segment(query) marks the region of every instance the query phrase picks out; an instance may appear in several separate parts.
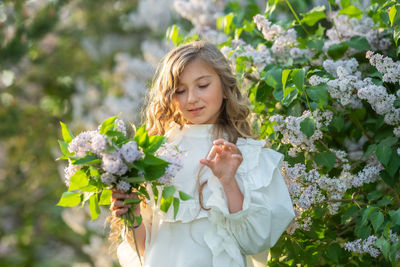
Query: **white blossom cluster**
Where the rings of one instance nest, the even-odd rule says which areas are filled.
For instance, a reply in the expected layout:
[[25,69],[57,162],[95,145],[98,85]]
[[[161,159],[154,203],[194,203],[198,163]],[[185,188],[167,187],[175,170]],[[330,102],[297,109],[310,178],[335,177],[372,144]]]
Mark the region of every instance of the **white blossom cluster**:
[[137,28],[148,27],[154,32],[164,32],[173,19],[173,14],[172,5],[174,0],[165,0],[161,1],[155,0],[138,0],[137,3],[137,9],[133,11],[126,16],[121,18],[122,25],[124,29],[128,30],[133,28]]
[[216,21],[219,17],[225,15],[223,13],[226,1],[222,0],[175,0],[173,5],[176,12],[181,16],[191,21],[195,28],[200,29],[204,27],[215,28]]
[[360,253],[367,253],[371,255],[371,256],[375,258],[379,256],[380,255],[380,251],[379,250],[374,244],[378,239],[376,236],[372,235],[367,238],[368,239],[362,240],[363,239],[358,239],[354,241],[345,243],[345,249],[348,251]]
[[[291,28],[286,31],[279,25],[273,24],[269,21],[261,14],[258,14],[253,17],[253,19],[257,27],[262,33],[264,37],[267,41],[274,42],[271,48],[272,52],[276,54],[283,55],[288,52],[289,52],[291,47],[298,45],[297,38],[297,34],[295,30]],[[292,51],[293,54],[300,53],[304,53],[301,51]]]
[[356,36],[361,36],[365,37],[373,50],[387,50],[390,45],[390,39],[382,37],[376,27],[376,25],[370,17],[364,16],[360,19],[355,18],[351,18],[346,15],[339,15],[338,13],[334,13],[333,18],[333,26],[331,29],[327,30],[326,34],[329,39],[324,44],[324,51],[326,51],[332,44],[336,44],[344,41],[348,41],[351,37]]
[[98,132],[99,131],[86,131],[82,132],[78,135],[69,143],[68,148],[69,152],[74,153],[78,157],[83,157],[87,154],[85,153],[88,152],[94,153],[99,155],[102,151],[106,149],[107,143],[106,137]]
[[68,166],[64,168],[64,174],[65,180],[64,180],[66,185],[69,187],[70,183],[70,180],[73,175],[81,168],[81,165],[76,165],[72,164],[70,160]]
[[255,49],[250,45],[245,44],[241,39],[233,41],[233,47],[237,48],[233,49],[227,46],[222,47],[221,50],[225,57],[231,60],[231,63],[234,69],[236,69],[236,59],[239,57],[246,57],[252,60],[253,65],[255,66],[258,72],[261,72],[267,65],[275,62],[275,60],[272,56],[270,51],[265,45],[261,44]]
[[367,78],[363,80],[363,86],[358,91],[358,97],[361,99],[365,99],[371,106],[379,115],[384,115],[384,120],[386,124],[393,125],[398,125],[400,122],[400,109],[393,106],[394,101],[396,100],[396,96],[388,93],[385,87],[381,85],[377,85],[372,82],[371,78]]
[[[347,242],[343,245],[347,251],[359,253],[367,253],[371,255],[371,256],[375,258],[379,256],[382,252],[382,248],[376,245],[375,244],[375,243],[378,239],[379,238],[373,235],[372,235],[367,238],[368,239],[362,240],[364,239],[358,239],[354,241]],[[395,245],[398,242],[399,238],[397,234],[392,232],[392,230],[390,230],[390,241],[391,245]],[[397,261],[400,257],[400,250],[398,250],[396,255],[396,259]]]
[[169,164],[166,169],[164,175],[157,180],[162,184],[167,185],[173,184],[172,183],[174,178],[178,172],[182,169],[183,165],[183,152],[175,145],[169,143],[165,143],[155,152],[156,156],[168,162],[169,162]]
[[378,71],[383,74],[382,79],[382,81],[391,83],[395,83],[400,82],[400,61],[393,62],[393,59],[389,57],[385,57],[379,53],[375,53],[371,51],[367,51],[366,56],[366,58],[370,60],[369,61],[371,65],[375,66]]
[[[283,136],[281,140],[283,144],[288,144],[293,145],[289,152],[290,156],[295,157],[297,152],[303,151],[316,152],[315,142],[323,137],[321,129],[324,126],[328,126],[332,118],[333,114],[331,111],[327,111],[323,112],[317,109],[311,113],[311,112],[307,110],[303,112],[302,116],[298,117],[290,116],[285,117],[281,115],[275,115],[271,116],[269,120],[277,124],[273,124],[274,130],[281,133]],[[315,121],[315,130],[312,136],[308,138],[301,130],[300,123],[306,118],[313,118]]]

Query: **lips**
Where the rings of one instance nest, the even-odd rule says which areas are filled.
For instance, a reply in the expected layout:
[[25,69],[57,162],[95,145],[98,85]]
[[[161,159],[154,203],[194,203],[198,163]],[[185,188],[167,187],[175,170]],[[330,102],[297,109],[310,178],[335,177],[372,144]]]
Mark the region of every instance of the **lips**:
[[200,108],[189,109],[188,111],[193,114],[196,114],[200,112],[204,107],[198,107]]

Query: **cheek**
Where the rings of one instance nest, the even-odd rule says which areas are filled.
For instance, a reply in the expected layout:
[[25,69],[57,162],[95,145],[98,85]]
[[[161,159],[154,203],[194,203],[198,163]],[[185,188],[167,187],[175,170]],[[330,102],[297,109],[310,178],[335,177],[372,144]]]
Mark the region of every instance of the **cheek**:
[[182,112],[184,105],[184,101],[181,97],[175,96],[174,99],[173,103],[174,103],[175,108],[181,112]]

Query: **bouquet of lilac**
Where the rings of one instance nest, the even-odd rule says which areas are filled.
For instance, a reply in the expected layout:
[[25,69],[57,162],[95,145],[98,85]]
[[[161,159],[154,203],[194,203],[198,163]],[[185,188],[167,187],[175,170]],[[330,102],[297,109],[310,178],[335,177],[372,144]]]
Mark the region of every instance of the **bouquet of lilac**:
[[[134,191],[139,195],[139,199],[125,200],[126,204],[139,204],[142,200],[150,198],[148,190],[152,190],[156,203],[158,203],[159,190],[162,190],[160,202],[160,209],[166,213],[172,205],[174,209],[174,216],[176,217],[179,207],[180,200],[187,200],[192,197],[181,191],[176,193],[176,189],[172,184],[172,179],[182,167],[182,153],[175,147],[165,142],[165,136],[148,136],[144,125],[137,130],[133,124],[132,127],[135,132],[134,138],[128,138],[125,124],[115,116],[107,119],[94,131],[85,131],[74,137],[67,125],[61,122],[63,141],[59,141],[60,147],[63,154],[59,159],[68,160],[69,164],[65,169],[65,181],[69,189],[62,194],[61,198],[57,205],[67,207],[81,205],[82,208],[88,200],[92,220],[96,219],[100,213],[99,205],[110,205],[113,187],[126,192]],[[135,220],[140,226],[142,219],[134,215],[131,207],[126,216],[122,219],[127,227],[133,226]]]

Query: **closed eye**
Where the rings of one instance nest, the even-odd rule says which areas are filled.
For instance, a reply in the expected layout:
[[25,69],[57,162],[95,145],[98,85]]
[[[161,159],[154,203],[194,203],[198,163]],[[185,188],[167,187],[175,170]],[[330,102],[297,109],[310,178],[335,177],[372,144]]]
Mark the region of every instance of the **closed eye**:
[[179,94],[177,95],[181,94],[185,92],[185,90],[181,90],[179,91],[175,91],[175,94]]
[[204,84],[206,85],[198,85],[200,86],[198,87],[203,89],[209,86],[209,84]]

